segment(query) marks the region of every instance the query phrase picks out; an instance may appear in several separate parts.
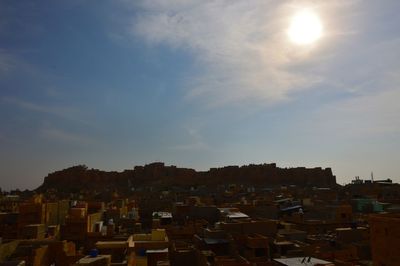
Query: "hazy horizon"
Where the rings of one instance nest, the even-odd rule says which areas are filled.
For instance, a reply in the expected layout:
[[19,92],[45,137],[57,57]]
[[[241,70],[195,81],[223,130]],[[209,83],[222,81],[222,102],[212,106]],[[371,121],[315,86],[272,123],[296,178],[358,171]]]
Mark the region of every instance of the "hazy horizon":
[[[58,1],[32,1],[0,1],[0,161],[0,186],[3,190],[37,188],[47,174],[79,164],[107,171],[128,169],[134,166],[159,161],[172,165],[203,170],[215,167],[275,162],[279,167],[330,167],[339,184],[348,183],[356,176],[369,180],[372,171],[376,179],[390,178],[395,182],[400,182],[400,67],[399,1],[389,0],[384,2],[351,0],[325,1],[241,1],[123,0],[91,2],[82,0]],[[311,27],[305,32],[297,32],[302,22]],[[306,16],[297,20],[299,13]]]
[[[92,169],[96,169],[102,171],[110,172],[114,171],[118,172],[122,172],[125,170],[133,170],[135,166],[144,166],[149,164],[161,162],[165,164],[165,166],[175,166],[179,168],[187,168],[196,170],[197,172],[202,171],[207,171],[213,168],[219,168],[231,166],[239,166],[239,167],[251,164],[259,165],[275,163],[277,167],[282,168],[295,168],[300,167],[313,168],[317,168],[319,167],[323,169],[332,168],[328,166],[324,167],[311,165],[307,166],[301,165],[281,165],[277,163],[273,162],[264,162],[254,163],[250,162],[243,164],[214,165],[210,167],[200,168],[178,165],[171,163],[167,163],[163,161],[155,161],[151,162],[146,162],[142,164],[136,164],[131,167],[128,167],[116,169],[104,169],[97,167],[93,167],[89,165],[82,163],[78,163],[64,167],[65,168],[55,169],[49,172],[43,177],[36,179],[40,182],[37,184],[35,184],[31,187],[8,187],[10,188],[4,187],[0,187],[3,191],[20,190],[24,190],[26,189],[31,190],[35,189],[41,185],[44,181],[44,179],[47,175],[55,172],[64,170],[74,166],[82,165],[86,166],[89,170]],[[351,183],[354,178],[348,178],[343,181],[339,180],[335,173],[334,169],[332,169],[333,175],[336,176],[336,180],[337,184],[343,185]],[[370,172],[368,177],[368,173],[364,176],[360,176],[361,179],[367,180],[371,180],[371,173],[374,174],[374,180],[388,179],[384,177],[377,176],[372,172]],[[393,181],[396,182],[396,180]]]

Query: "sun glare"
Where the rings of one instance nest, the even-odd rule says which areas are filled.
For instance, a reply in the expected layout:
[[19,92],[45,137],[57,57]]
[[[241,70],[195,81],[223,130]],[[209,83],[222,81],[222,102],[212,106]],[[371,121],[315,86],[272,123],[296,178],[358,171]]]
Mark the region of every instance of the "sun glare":
[[290,26],[288,30],[288,35],[291,41],[296,44],[300,45],[304,45],[311,44],[318,40],[321,37],[323,28],[320,20],[316,13],[308,9],[304,9],[296,13],[291,20]]

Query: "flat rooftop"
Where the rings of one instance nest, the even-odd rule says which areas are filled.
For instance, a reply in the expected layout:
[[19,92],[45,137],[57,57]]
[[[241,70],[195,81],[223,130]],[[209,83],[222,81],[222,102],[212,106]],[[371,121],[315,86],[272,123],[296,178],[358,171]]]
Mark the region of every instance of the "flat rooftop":
[[274,259],[274,261],[286,266],[313,266],[317,264],[322,265],[333,265],[331,262],[319,259],[312,257],[296,257],[292,258],[284,258]]

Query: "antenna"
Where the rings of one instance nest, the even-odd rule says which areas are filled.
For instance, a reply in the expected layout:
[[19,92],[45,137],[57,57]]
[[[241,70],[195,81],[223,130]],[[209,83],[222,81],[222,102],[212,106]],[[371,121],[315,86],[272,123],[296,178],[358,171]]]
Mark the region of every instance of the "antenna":
[[372,173],[371,171],[371,181],[373,184],[374,180],[373,171]]

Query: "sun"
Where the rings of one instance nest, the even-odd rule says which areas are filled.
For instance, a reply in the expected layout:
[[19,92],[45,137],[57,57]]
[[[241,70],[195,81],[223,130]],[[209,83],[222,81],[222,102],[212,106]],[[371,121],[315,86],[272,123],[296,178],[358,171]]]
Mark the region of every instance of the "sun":
[[304,45],[311,44],[317,41],[321,37],[323,28],[321,21],[316,13],[309,9],[305,9],[298,12],[292,17],[288,32],[289,39],[294,43],[300,45]]

